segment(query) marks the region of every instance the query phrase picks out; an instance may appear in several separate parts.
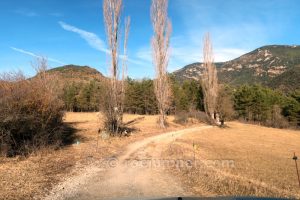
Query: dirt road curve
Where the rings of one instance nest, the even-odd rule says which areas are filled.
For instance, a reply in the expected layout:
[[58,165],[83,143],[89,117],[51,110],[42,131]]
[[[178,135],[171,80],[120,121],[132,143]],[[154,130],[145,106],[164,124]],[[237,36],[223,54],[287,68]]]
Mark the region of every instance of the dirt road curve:
[[[209,126],[200,126],[183,130],[165,133],[156,136],[150,137],[132,144],[127,147],[123,154],[116,158],[110,158],[94,163],[83,171],[80,176],[71,177],[62,183],[58,185],[51,191],[50,195],[45,198],[46,200],[55,199],[140,199],[144,199],[165,197],[186,196],[191,196],[193,195],[191,191],[185,191],[176,177],[169,175],[164,169],[165,165],[170,163],[159,157],[161,149],[159,148],[159,144],[172,142],[176,138],[184,134],[200,131],[211,127]],[[155,144],[156,149],[147,148],[153,144]]]

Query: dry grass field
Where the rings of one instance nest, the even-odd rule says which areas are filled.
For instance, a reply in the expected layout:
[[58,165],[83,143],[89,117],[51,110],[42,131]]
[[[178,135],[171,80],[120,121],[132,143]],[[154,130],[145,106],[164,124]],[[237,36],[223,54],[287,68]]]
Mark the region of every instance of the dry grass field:
[[203,194],[203,190],[208,196],[222,195],[266,196],[277,197],[285,197],[300,198],[300,189],[298,183],[294,160],[292,160],[294,151],[300,155],[300,131],[286,130],[269,128],[253,125],[244,124],[236,122],[230,122],[228,128],[223,129],[219,128],[208,129],[198,133],[187,134],[183,137],[175,140],[172,144],[172,150],[168,149],[164,152],[164,156],[177,157],[179,151],[183,157],[193,159],[195,151],[196,167],[191,169],[183,169],[184,173],[177,171],[177,175],[181,176],[188,187],[192,186],[196,194]]
[[[143,149],[149,156],[170,159],[188,159],[193,161],[195,152],[196,166],[178,169],[166,169],[166,173],[182,182],[181,186],[187,193],[196,196],[220,196],[241,195],[283,197],[289,197],[300,198],[300,190],[298,185],[294,162],[292,158],[294,151],[300,155],[300,131],[275,129],[235,122],[230,122],[227,128],[222,129],[216,127],[195,131],[181,132],[179,137],[169,137],[147,144]],[[0,199],[28,199],[34,197],[38,199],[49,192],[53,187],[67,178],[80,174],[81,170],[97,159],[122,155],[129,144],[137,143],[143,139],[173,131],[180,130],[187,128],[203,126],[198,124],[189,124],[185,126],[173,123],[173,116],[168,117],[169,127],[165,130],[159,130],[156,124],[157,116],[124,115],[125,122],[142,117],[145,117],[129,126],[135,130],[129,137],[102,139],[98,132],[101,123],[97,113],[66,113],[64,121],[72,125],[76,130],[77,138],[73,144],[57,150],[47,149],[27,158],[20,157],[12,158],[1,158],[0,171]]]
[[[118,155],[124,148],[128,144],[148,136],[161,133],[156,124],[157,116],[147,116],[142,120],[130,126],[136,129],[130,137],[115,138],[111,138],[104,140],[98,135],[98,130],[101,126],[101,122],[97,113],[66,113],[64,121],[72,125],[77,130],[75,134],[78,138],[79,145],[76,140],[73,145],[70,145],[58,150],[49,149],[45,149],[29,156],[28,158],[21,157],[7,158],[0,157],[0,199],[30,199],[34,197],[39,198],[46,193],[55,185],[69,176],[75,175],[77,171],[86,166],[90,162],[95,159],[99,159],[108,156]],[[173,124],[173,116],[168,117],[169,127],[163,131],[168,131],[185,128],[181,125]],[[137,115],[124,115],[125,122],[141,117]]]

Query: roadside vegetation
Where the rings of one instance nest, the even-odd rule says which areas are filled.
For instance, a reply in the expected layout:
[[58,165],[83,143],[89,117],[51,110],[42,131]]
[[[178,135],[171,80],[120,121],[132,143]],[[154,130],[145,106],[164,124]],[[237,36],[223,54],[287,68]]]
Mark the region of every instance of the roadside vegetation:
[[34,66],[37,71],[37,76],[32,79],[26,79],[24,75],[20,72],[4,74],[1,76],[0,83],[0,146],[1,154],[7,156],[22,155],[26,155],[49,146],[57,147],[71,139],[71,136],[63,123],[64,105],[59,95],[61,91],[59,81],[55,76],[51,76],[46,73],[47,65],[47,60],[42,58],[37,60]]

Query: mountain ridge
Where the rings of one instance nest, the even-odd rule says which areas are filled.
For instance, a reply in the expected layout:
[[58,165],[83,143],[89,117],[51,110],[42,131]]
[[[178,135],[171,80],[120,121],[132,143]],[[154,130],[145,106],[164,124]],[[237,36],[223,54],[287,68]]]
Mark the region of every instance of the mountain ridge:
[[[297,77],[294,78],[293,84],[288,81],[289,78],[285,72],[293,69],[298,75],[298,68],[294,68],[300,65],[300,45],[266,45],[268,46],[263,46],[232,60],[225,62],[216,63],[220,83],[233,85],[250,84],[256,83],[268,86],[280,85],[282,90],[287,89],[292,90],[300,88],[300,81],[297,81]],[[172,73],[178,80],[182,81],[186,79],[190,79],[199,80],[202,74],[203,69],[201,67],[202,63],[192,63]]]
[[[235,86],[245,84],[261,84],[275,89],[286,90],[288,91],[300,89],[300,45],[266,45],[258,48],[230,61],[224,62],[219,62],[215,63],[218,71],[219,83],[223,84],[227,84]],[[61,78],[67,81],[84,82],[89,82],[93,80],[100,81],[107,78],[99,71],[89,66],[71,65],[66,65],[48,70],[48,73],[52,73],[56,74]],[[185,66],[171,73],[175,78],[181,82],[188,79],[199,80],[203,71],[203,63],[197,62]]]

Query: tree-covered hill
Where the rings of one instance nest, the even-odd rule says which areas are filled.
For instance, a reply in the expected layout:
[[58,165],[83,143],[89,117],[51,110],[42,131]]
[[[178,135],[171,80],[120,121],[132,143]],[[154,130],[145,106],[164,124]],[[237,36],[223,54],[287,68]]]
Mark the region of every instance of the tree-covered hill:
[[66,66],[63,66],[51,69],[47,71],[48,73],[57,75],[62,79],[69,82],[88,82],[92,80],[99,81],[100,81],[105,77],[100,72],[93,68],[88,66],[68,65],[64,65]]

